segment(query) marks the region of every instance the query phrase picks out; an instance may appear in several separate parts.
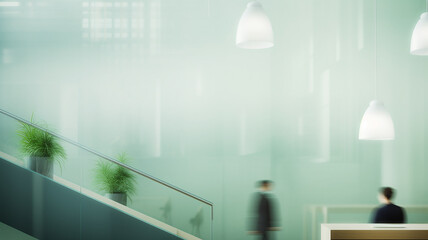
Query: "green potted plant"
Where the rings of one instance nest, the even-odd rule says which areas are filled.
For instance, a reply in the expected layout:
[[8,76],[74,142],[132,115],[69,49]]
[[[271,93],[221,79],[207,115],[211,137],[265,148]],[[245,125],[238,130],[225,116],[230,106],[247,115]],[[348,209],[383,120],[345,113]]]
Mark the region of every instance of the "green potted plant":
[[[57,138],[46,132],[33,127],[25,123],[21,123],[19,128],[17,132],[20,137],[20,141],[21,151],[24,156],[28,157],[28,161],[27,164],[29,168],[34,171],[50,178],[53,178],[53,166],[55,161],[61,165],[62,161],[66,158],[66,154],[64,148],[60,144]],[[34,123],[32,115],[30,122]]]
[[[112,200],[127,206],[127,199],[131,196],[135,194],[136,190],[135,183],[136,185],[136,176],[129,170],[113,163],[109,162],[105,160],[99,160],[97,164],[95,172],[95,182],[97,186],[101,192],[105,193],[105,196]],[[128,156],[124,153],[122,153],[117,156],[117,159],[122,163],[127,163],[129,160]]]

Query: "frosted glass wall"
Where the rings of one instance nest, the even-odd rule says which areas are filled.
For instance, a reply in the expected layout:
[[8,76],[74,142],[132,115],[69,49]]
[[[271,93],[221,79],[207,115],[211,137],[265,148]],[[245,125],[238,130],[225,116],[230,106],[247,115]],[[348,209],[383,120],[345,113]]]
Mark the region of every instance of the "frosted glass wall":
[[[169,0],[125,0],[109,1],[47,0],[43,1],[0,1],[0,107],[28,119],[34,113],[36,119],[44,121],[61,134],[108,155],[126,152],[133,158],[131,165],[214,202],[214,239],[251,239],[246,232],[248,201],[258,179],[270,178],[276,182],[275,191],[280,202],[283,230],[276,234],[281,239],[309,239],[305,224],[305,213],[311,205],[376,204],[376,189],[382,185],[390,185],[398,189],[397,203],[407,205],[428,205],[426,142],[428,131],[425,126],[428,117],[425,93],[427,89],[428,58],[411,56],[409,50],[411,33],[421,13],[425,11],[425,1],[377,0],[377,23],[373,0],[345,0],[261,1],[274,27],[275,47],[264,50],[245,50],[236,48],[234,42],[236,27],[247,1]],[[391,113],[396,127],[396,140],[389,142],[367,142],[358,140],[358,127],[364,111],[374,96],[375,24],[377,28],[377,94]],[[80,171],[94,167],[81,159],[69,159],[64,167],[73,170],[71,174],[82,175],[87,185],[92,183],[91,171]]]
[[[279,235],[293,239],[313,239],[311,227],[313,218],[317,224],[326,220],[330,222],[368,222],[371,210],[364,206],[377,204],[376,191],[382,185],[393,186],[398,192],[396,203],[408,206],[427,205],[428,190],[425,185],[427,181],[426,139],[428,132],[425,126],[428,119],[425,92],[427,88],[428,59],[409,55],[409,49],[412,30],[421,13],[425,11],[425,1],[377,1],[377,21],[375,22],[375,1],[295,1],[282,4],[283,8],[276,8],[278,19],[287,16],[276,40],[284,44],[275,48],[272,78],[272,130],[272,155],[273,177],[278,183],[278,194],[283,206],[284,231]],[[375,63],[377,53],[377,97],[383,101],[393,117],[396,131],[396,140],[383,142],[358,141],[358,130],[362,116],[370,101],[375,98]],[[421,219],[415,211],[409,209],[409,222],[427,222],[427,217]],[[345,206],[322,215],[323,209],[315,206]],[[375,49],[375,33],[378,42]],[[285,10],[287,14],[279,14]]]

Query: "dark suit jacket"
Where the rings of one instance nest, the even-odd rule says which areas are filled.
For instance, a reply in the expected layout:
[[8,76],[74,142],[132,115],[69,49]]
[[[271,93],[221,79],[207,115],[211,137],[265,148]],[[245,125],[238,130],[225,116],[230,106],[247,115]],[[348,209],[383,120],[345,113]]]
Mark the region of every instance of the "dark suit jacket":
[[387,204],[378,208],[374,210],[372,219],[372,223],[405,223],[406,221],[406,215],[404,209],[398,206],[391,203],[392,204]]
[[257,220],[256,221],[256,229],[260,232],[264,232],[268,231],[269,228],[273,227],[277,224],[274,211],[275,211],[273,200],[271,196],[269,196],[270,194],[263,193],[259,193],[258,196],[258,201],[256,207]]

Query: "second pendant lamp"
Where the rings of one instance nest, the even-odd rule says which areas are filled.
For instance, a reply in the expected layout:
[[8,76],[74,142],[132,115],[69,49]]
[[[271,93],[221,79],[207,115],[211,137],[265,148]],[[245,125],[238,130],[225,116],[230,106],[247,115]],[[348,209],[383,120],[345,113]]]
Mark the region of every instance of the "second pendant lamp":
[[370,102],[369,106],[365,112],[362,119],[360,126],[359,133],[359,140],[391,140],[395,139],[395,135],[394,126],[392,119],[389,113],[381,101],[377,100],[374,100]]
[[265,13],[261,4],[257,1],[253,1],[248,3],[246,9],[242,15],[239,22],[236,37],[236,45],[241,48],[250,49],[258,49],[269,48],[274,45],[273,38],[273,32],[270,20]]
[[[365,112],[361,121],[359,132],[359,140],[391,140],[395,139],[395,134],[394,125],[391,117],[389,113],[381,101],[375,99],[370,102],[369,106]],[[377,80],[377,52],[376,54],[377,34],[376,28],[377,22],[377,15],[376,13],[377,9],[377,5],[375,0],[375,85]],[[377,90],[375,86],[375,96]]]

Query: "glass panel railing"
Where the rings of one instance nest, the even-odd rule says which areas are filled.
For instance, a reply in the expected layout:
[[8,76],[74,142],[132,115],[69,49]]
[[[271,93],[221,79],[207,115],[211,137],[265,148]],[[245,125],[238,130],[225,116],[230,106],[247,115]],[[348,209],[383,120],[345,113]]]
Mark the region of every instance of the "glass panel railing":
[[[84,183],[83,187],[89,191],[98,194],[94,198],[100,197],[100,199],[109,198],[115,198],[117,202],[122,202],[126,207],[116,204],[115,206],[123,211],[128,213],[154,225],[162,227],[171,232],[178,231],[169,227],[172,226],[180,231],[179,236],[186,236],[189,234],[202,239],[211,239],[211,206],[207,204],[159,183],[138,174],[127,171],[135,176],[122,186],[113,186],[116,184],[109,181],[112,179],[106,179],[104,175],[106,171],[117,172],[114,174],[126,176],[127,169],[124,169],[112,164],[108,161],[103,159],[88,159],[84,174]],[[135,181],[135,189],[127,198],[121,194],[112,194],[104,188],[132,188],[128,185]],[[144,216],[139,215],[143,212]],[[102,182],[100,183],[100,177]]]
[[[49,136],[40,136],[45,138],[54,137],[53,141],[63,148],[66,156],[61,160],[61,151],[56,152],[58,161],[54,164],[52,176],[53,180],[97,201],[115,208],[127,214],[185,239],[212,239],[213,204],[206,200],[186,191],[143,172],[128,165],[127,161],[132,158],[133,163],[137,159],[126,154],[113,157],[106,156],[65,137],[58,135],[54,132],[0,109],[0,152],[6,160],[12,161],[24,167],[30,167],[29,161],[23,159],[30,159],[22,152],[22,134],[18,130],[27,125],[27,130],[38,129]],[[82,225],[81,230],[83,235],[86,227]],[[32,171],[40,171],[41,166],[36,170],[33,165]],[[82,211],[82,216],[86,213]]]
[[[79,239],[80,235],[80,218],[79,214],[82,195],[79,188],[75,188],[77,193],[70,191],[51,181],[56,178],[56,174],[61,173],[61,167],[55,160],[49,165],[50,161],[42,157],[41,153],[42,149],[50,151],[50,154],[55,156],[49,143],[60,143],[58,139],[42,132],[32,132],[33,129],[26,129],[22,123],[13,118],[0,113],[0,172],[3,193],[0,202],[0,221],[20,231],[37,239],[54,239],[51,234],[57,230],[51,227],[54,225],[71,239]],[[73,185],[78,186],[82,184],[80,176],[81,170],[76,170],[75,175],[70,177],[68,182],[73,182]],[[73,166],[73,161],[69,159],[63,159],[63,172],[67,174],[68,166]],[[69,213],[66,219],[56,223],[54,219],[61,219],[63,213]],[[22,168],[31,169],[39,174],[31,174],[27,171],[22,171]],[[37,153],[38,157],[31,157],[26,153],[31,152]],[[57,154],[62,149],[56,149]],[[57,211],[61,207],[63,211]],[[40,145],[40,143],[45,143],[45,145]]]

